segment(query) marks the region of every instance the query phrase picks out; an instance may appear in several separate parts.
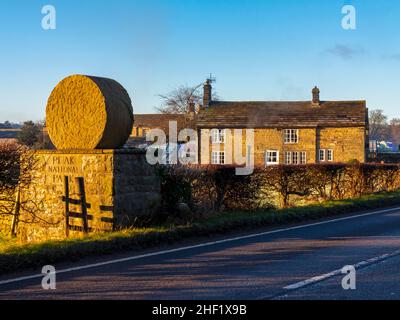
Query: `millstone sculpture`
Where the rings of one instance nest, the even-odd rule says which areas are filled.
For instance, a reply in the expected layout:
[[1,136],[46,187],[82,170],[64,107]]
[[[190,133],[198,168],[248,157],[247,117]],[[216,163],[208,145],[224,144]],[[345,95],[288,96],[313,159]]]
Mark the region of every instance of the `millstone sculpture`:
[[116,149],[122,147],[131,134],[133,123],[133,109],[128,93],[118,82],[110,79],[81,75],[73,75],[61,81],[52,92],[48,100],[46,111],[46,124],[50,138],[57,149]]
[[51,93],[48,101],[46,113],[46,124],[51,140],[58,150],[35,150],[35,165],[31,172],[33,179],[21,187],[20,200],[27,206],[21,206],[21,225],[17,228],[19,236],[27,241],[34,241],[48,239],[60,239],[94,231],[110,231],[134,225],[138,217],[155,214],[160,202],[160,180],[155,168],[148,164],[145,151],[132,148],[121,148],[129,137],[133,124],[133,109],[128,94],[122,86],[114,80],[82,75],[73,75],[62,80]]

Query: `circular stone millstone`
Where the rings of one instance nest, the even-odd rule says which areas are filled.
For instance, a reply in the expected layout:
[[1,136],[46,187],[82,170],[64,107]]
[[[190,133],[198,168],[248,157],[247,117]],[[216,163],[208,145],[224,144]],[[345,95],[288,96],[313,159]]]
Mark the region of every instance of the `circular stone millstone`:
[[46,111],[46,124],[49,136],[54,145],[58,149],[115,149],[123,146],[131,134],[133,125],[133,108],[127,91],[117,82],[111,79],[80,75],[74,75],[64,79],[55,87],[48,100]]

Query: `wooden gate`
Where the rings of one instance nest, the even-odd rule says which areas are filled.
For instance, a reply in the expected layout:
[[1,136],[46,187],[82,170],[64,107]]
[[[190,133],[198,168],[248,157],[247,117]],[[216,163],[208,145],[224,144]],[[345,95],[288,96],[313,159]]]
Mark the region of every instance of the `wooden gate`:
[[[86,197],[84,179],[83,177],[74,178],[78,186],[79,193],[78,195],[79,199],[70,198],[69,191],[69,177],[65,175],[64,180],[64,186],[65,194],[62,198],[62,200],[65,204],[65,218],[66,232],[66,236],[69,237],[70,230],[84,232],[82,233],[86,234],[93,230],[88,226],[88,220],[92,220],[93,216],[88,214],[87,209],[91,207],[86,201]],[[82,219],[82,226],[71,225],[70,222],[70,218],[75,218]],[[70,204],[76,205],[80,205],[81,212],[75,212],[70,210]]]

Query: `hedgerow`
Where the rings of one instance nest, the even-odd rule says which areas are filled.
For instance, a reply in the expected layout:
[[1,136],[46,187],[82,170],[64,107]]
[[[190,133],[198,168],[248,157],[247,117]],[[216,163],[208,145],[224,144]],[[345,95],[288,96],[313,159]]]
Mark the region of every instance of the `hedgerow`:
[[331,164],[284,165],[261,167],[256,167],[253,174],[248,176],[236,175],[234,166],[172,166],[160,168],[161,175],[163,207],[170,214],[174,213],[179,204],[184,203],[188,205],[193,212],[210,212],[240,210],[253,210],[271,208],[284,208],[333,200],[354,199],[370,194],[400,190],[400,166],[396,164],[362,164],[358,163],[340,164],[333,163]]

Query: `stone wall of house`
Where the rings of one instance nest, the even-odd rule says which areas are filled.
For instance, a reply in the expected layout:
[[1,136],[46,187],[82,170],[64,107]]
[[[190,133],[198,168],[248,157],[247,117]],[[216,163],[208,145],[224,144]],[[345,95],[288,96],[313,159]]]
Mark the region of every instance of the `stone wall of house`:
[[[260,166],[265,165],[265,155],[267,150],[275,150],[279,151],[279,163],[285,163],[285,151],[291,151],[306,152],[307,156],[307,163],[316,163],[318,160],[318,149],[329,149],[333,150],[334,156],[334,162],[347,162],[355,159],[361,162],[365,162],[365,128],[326,128],[322,129],[310,128],[305,128],[299,129],[299,139],[298,143],[290,144],[284,144],[283,129],[278,129],[266,128],[264,129],[254,129],[254,160],[255,164]],[[200,157],[202,165],[211,163],[211,153],[214,151],[225,151],[225,159],[229,159],[229,153],[233,152],[235,140],[233,130],[229,129],[233,139],[226,139],[225,143],[220,145],[211,143],[211,139],[204,139],[211,134],[209,129],[204,129],[200,131],[201,137],[202,135]],[[247,147],[246,140],[246,130],[242,128],[242,137],[241,141],[242,149],[242,154],[245,155]],[[236,164],[233,158],[231,163]],[[204,146],[208,142],[208,148]]]
[[319,140],[320,149],[332,149],[334,154],[334,162],[347,162],[353,160],[357,160],[360,162],[366,162],[366,154],[365,141],[366,137],[365,132],[365,128],[324,128],[319,130],[318,140]]
[[[70,199],[79,200],[79,190],[76,178],[83,177],[85,186],[86,200],[89,218],[89,228],[93,231],[109,231],[129,225],[139,216],[151,214],[156,210],[160,199],[160,183],[154,168],[147,163],[143,152],[132,150],[85,150],[79,151],[71,150],[55,151],[45,150],[36,152],[37,165],[32,174],[31,183],[21,191],[21,201],[23,205],[18,231],[19,237],[27,241],[49,239],[59,239],[65,237],[66,224],[65,215],[65,203],[62,198],[65,194],[64,180],[68,176]],[[80,204],[70,203],[70,212],[82,213]],[[70,225],[82,227],[82,219],[70,217]],[[76,236],[83,233],[79,231],[70,231],[71,236]]]
[[315,162],[316,156],[316,129],[312,128],[305,129],[299,129],[299,139],[298,143],[292,144],[285,144],[284,142],[283,129],[255,129],[255,142],[256,154],[255,161],[256,165],[265,165],[265,154],[267,150],[275,150],[279,151],[279,163],[285,163],[285,152],[288,151],[307,152],[307,163],[311,163]]

